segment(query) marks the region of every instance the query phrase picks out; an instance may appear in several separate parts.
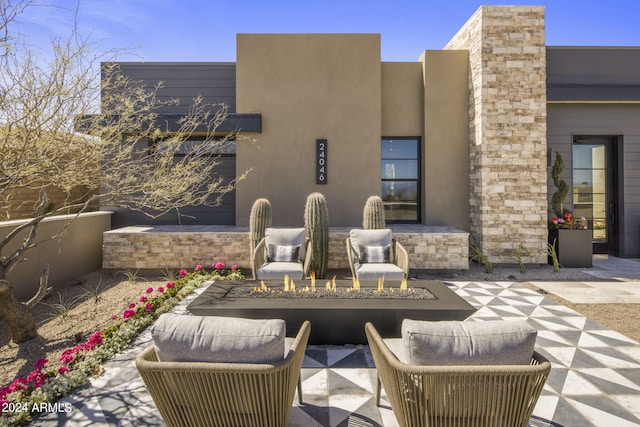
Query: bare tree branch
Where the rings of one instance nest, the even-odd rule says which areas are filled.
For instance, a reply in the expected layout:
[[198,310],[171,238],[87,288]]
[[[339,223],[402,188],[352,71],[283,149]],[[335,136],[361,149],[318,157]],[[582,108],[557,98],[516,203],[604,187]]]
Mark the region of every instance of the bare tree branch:
[[30,310],[51,292],[52,288],[48,287],[49,269],[49,265],[50,264],[46,263],[43,268],[40,279],[38,291],[31,299],[24,303],[25,307]]

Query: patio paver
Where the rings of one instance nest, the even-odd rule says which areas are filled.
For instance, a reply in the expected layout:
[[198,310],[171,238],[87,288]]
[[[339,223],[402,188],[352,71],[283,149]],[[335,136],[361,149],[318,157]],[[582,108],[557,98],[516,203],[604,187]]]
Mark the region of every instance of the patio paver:
[[[518,283],[508,282],[445,282],[457,293],[479,310],[469,320],[478,321],[501,319],[525,320],[539,330],[536,349],[552,362],[552,371],[530,422],[530,426],[592,426],[613,425],[620,427],[640,425],[640,344]],[[299,406],[295,400],[289,426],[397,426],[388,402],[383,397],[383,407],[377,408],[374,403],[375,371],[368,346],[310,346],[307,350],[302,372],[304,405]],[[71,414],[51,413],[32,424],[39,426],[93,426],[164,425],[135,368],[133,360],[142,347],[149,344],[150,336],[146,331],[136,341],[134,347],[105,365],[105,374],[65,400],[73,403],[75,409]],[[180,302],[174,310],[182,313],[194,295]]]

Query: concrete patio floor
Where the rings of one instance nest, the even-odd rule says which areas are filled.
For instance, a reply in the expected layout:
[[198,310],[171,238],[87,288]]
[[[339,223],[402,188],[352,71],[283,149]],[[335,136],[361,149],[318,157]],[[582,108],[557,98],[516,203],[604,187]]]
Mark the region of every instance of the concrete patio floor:
[[[640,343],[595,322],[535,291],[515,282],[469,282],[444,282],[453,290],[475,307],[478,311],[468,320],[481,321],[500,319],[525,320],[539,330],[536,349],[552,362],[552,370],[529,426],[610,426],[623,427],[640,425]],[[388,402],[383,397],[382,408],[375,407],[374,396],[376,374],[368,346],[308,346],[302,370],[304,404],[298,405],[295,398],[289,426],[397,426]],[[73,403],[74,411],[48,414],[31,424],[38,426],[158,426],[164,425],[134,366],[134,358],[150,340],[150,334],[146,332],[139,336],[132,348],[105,364],[105,373],[77,392],[62,401]],[[625,260],[626,273],[605,267],[617,264],[618,259],[604,259],[599,268],[604,270],[601,278],[607,281],[640,279],[640,264]],[[185,313],[187,304],[198,294],[194,294],[175,307],[174,312]],[[626,282],[618,282],[621,287],[607,286],[607,295],[625,290]]]

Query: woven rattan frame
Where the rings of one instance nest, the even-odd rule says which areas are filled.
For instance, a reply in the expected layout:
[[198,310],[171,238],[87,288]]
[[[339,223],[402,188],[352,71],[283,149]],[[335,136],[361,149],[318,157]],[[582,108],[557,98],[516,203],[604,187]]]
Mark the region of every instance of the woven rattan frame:
[[[289,419],[296,387],[300,385],[300,372],[310,332],[310,323],[305,321],[298,332],[288,356],[280,362],[271,364],[210,363],[200,362],[158,362],[153,346],[146,348],[136,359],[136,366],[162,417],[168,427],[177,426],[245,426],[249,427],[286,426]],[[299,402],[303,401],[299,388]]]
[[387,346],[372,324],[367,322],[365,330],[378,375],[377,404],[380,404],[380,381],[384,387],[394,413],[401,427],[410,426],[436,427],[440,426],[501,427],[526,427],[545,383],[550,370],[550,362],[534,351],[530,365],[460,366],[426,366],[408,365],[400,362]]
[[[404,277],[407,278],[409,270],[408,255],[407,251],[400,243],[393,239],[392,241],[394,258],[393,263],[397,266],[402,269],[404,273]],[[350,236],[345,241],[347,249],[347,256],[352,275],[352,277],[356,278],[356,266],[354,262],[354,255]]]

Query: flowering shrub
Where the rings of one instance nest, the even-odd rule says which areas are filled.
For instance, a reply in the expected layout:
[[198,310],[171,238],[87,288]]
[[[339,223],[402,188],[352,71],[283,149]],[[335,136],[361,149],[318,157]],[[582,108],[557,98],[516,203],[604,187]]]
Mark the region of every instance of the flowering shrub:
[[575,219],[571,213],[565,213],[563,219],[555,216],[551,218],[550,223],[550,228],[565,229],[587,229],[587,222],[585,217],[583,216],[577,219]]
[[37,359],[32,371],[25,377],[17,378],[10,384],[0,388],[0,426],[16,426],[30,421],[32,416],[47,408],[47,403],[54,402],[86,383],[90,376],[99,375],[102,363],[114,356],[129,346],[136,336],[152,323],[162,313],[168,311],[180,300],[189,294],[207,280],[244,280],[243,272],[234,265],[227,269],[223,263],[214,263],[212,271],[208,272],[199,264],[191,273],[184,269],[180,271],[180,279],[171,281],[155,289],[149,287],[137,302],[131,302],[121,315],[113,314],[110,318],[116,322],[102,331],[97,331],[90,336],[86,342],[64,350],[58,361],[52,363],[47,359]]

